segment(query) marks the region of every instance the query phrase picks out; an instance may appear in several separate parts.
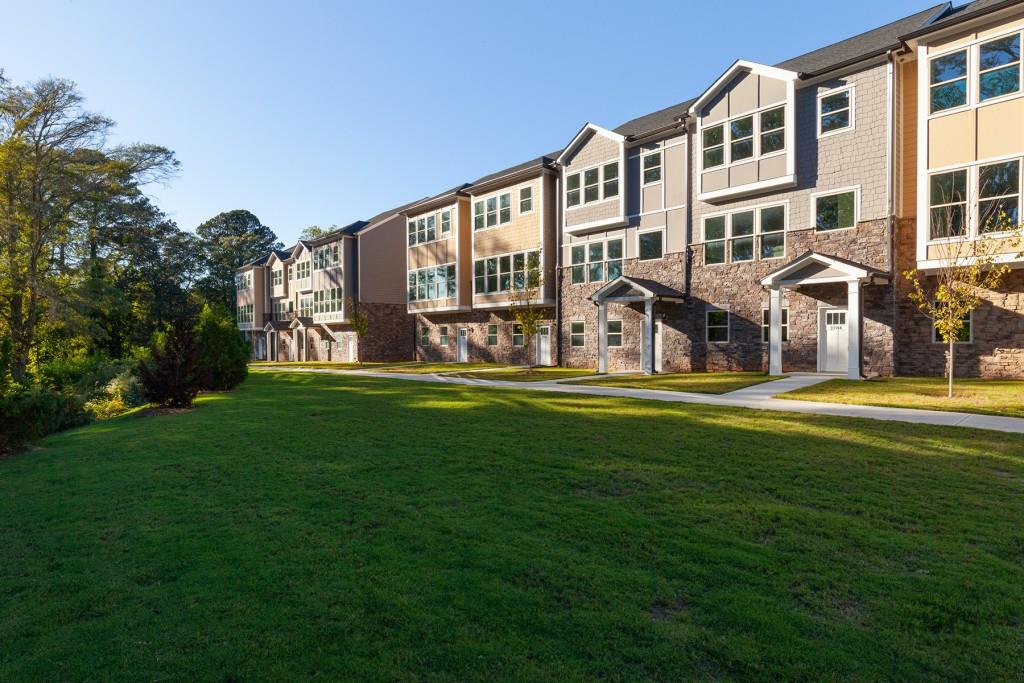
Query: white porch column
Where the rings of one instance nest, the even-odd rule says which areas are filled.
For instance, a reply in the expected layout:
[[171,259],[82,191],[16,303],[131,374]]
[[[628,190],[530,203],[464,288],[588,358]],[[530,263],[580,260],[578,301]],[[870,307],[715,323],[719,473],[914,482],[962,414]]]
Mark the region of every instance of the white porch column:
[[861,284],[859,280],[848,281],[847,327],[848,345],[848,365],[847,378],[851,380],[861,380],[861,331],[862,327],[861,300]]
[[770,314],[769,337],[769,375],[782,375],[781,339],[782,305],[781,286],[776,284],[770,288],[770,304],[769,308]]
[[654,373],[654,302],[652,298],[645,300],[645,331],[644,344],[645,346],[644,373],[650,375]]
[[607,373],[607,305],[603,300],[599,304],[598,331],[599,348],[598,371],[601,374]]

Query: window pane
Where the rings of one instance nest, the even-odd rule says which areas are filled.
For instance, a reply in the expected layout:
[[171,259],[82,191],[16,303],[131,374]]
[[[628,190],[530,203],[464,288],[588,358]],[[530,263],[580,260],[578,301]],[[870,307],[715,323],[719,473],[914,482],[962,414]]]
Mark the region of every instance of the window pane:
[[622,260],[609,260],[607,263],[607,279],[610,281],[622,276]]
[[580,185],[580,177],[578,173],[567,176],[567,189],[572,190],[579,189]]
[[663,233],[660,231],[639,234],[639,260],[649,260],[662,258],[663,252]]
[[930,235],[931,239],[939,239],[948,237],[963,236],[965,232],[964,212],[966,207],[961,204],[931,209]]
[[608,321],[608,332],[617,334],[622,332],[622,321]]
[[656,167],[644,171],[644,183],[646,184],[658,182],[661,180],[661,167]]
[[645,170],[660,166],[661,162],[661,157],[660,153],[653,153],[645,156],[643,160],[643,166]]
[[785,252],[784,242],[785,238],[784,232],[766,234],[761,237],[761,258],[776,258],[784,256]]
[[931,113],[955,107],[960,106],[966,103],[966,80],[962,79],[951,83],[932,87],[931,94]]
[[571,280],[572,284],[582,284],[586,282],[586,274],[584,265],[576,265],[571,268]]
[[486,271],[488,275],[492,275],[498,272],[498,258],[490,258],[486,260]]
[[856,195],[852,192],[820,197],[816,199],[816,229],[821,230],[829,230],[853,227],[855,215],[854,207]]
[[618,188],[618,180],[611,180],[604,183],[604,197],[607,198],[618,196],[619,191]]
[[585,259],[585,245],[578,245],[571,248],[571,264],[577,264],[584,263]]
[[724,163],[724,147],[718,147],[711,150],[708,150],[703,153],[703,166],[705,169],[720,165]]
[[948,173],[933,175],[930,181],[930,201],[932,206],[943,204],[962,202],[966,200],[966,185],[967,173],[965,169]]
[[511,204],[511,194],[506,193],[501,195],[499,199],[500,208],[504,209],[506,208],[510,208]]
[[718,217],[709,218],[704,221],[704,236],[705,240],[711,240],[725,238],[725,216],[716,216]]
[[604,280],[604,275],[603,262],[589,264],[589,280],[592,282],[599,282]]
[[767,154],[785,149],[785,132],[780,130],[761,135],[761,154]]
[[604,258],[604,243],[600,242],[595,242],[588,245],[588,262],[602,261]]
[[614,240],[609,240],[607,244],[607,252],[609,260],[617,259],[621,259],[623,254],[623,243],[621,239]]
[[728,324],[728,311],[706,311],[707,319],[707,326],[723,326]]
[[841,92],[821,98],[820,112],[824,114],[844,109],[848,109],[850,104],[850,91]]
[[979,219],[982,232],[991,232],[1010,231],[1020,224],[1019,209],[1019,198],[1016,196],[999,199],[979,201]]
[[751,137],[753,134],[753,117],[749,116],[730,122],[730,140],[736,140],[742,138]]
[[846,110],[838,112],[824,115],[821,119],[821,132],[825,133],[843,129],[849,127],[850,121],[850,114],[849,110]]
[[618,178],[618,163],[612,163],[604,166],[604,176],[603,176],[606,181]]
[[739,236],[752,235],[754,231],[754,214],[752,210],[748,212],[736,213],[731,216],[731,236]]
[[580,194],[579,190],[574,190],[567,193],[567,206],[571,207],[580,204]]
[[571,334],[583,334],[584,332],[585,322],[571,322]]
[[705,244],[705,264],[721,264],[725,262],[725,241],[717,241],[715,242],[710,242]]
[[723,144],[724,140],[724,127],[720,125],[704,129],[702,133],[703,143],[703,147],[706,148]]
[[732,254],[732,262],[748,261],[753,260],[754,252],[754,237],[745,237],[732,240],[731,244]]
[[983,71],[1020,61],[1020,34],[1010,36],[981,45],[979,55],[979,69]]
[[499,223],[506,223],[511,221],[511,208],[503,208],[500,211]]
[[967,70],[967,56],[966,51],[961,51],[956,53],[933,59],[931,62],[931,84],[937,84],[966,76]]
[[785,227],[785,207],[783,206],[765,208],[760,210],[760,229],[762,233],[782,231]]
[[777,108],[760,113],[761,123],[761,133],[783,128],[785,124],[784,107]]
[[588,203],[599,200],[599,189],[596,185],[594,186],[586,187],[584,191],[584,202]]
[[980,75],[979,86],[979,97],[982,101],[1017,91],[1019,90],[1020,74],[1019,65],[987,72]]
[[731,160],[735,162],[752,157],[753,155],[753,140],[751,139],[732,143],[731,148]]
[[525,254],[521,253],[513,255],[512,260],[512,269],[516,271],[523,270],[525,267]]
[[596,169],[591,169],[584,172],[584,185],[587,186],[596,184],[598,181],[598,169],[594,168]]
[[479,277],[485,275],[485,267],[483,259],[475,261],[474,266],[474,276]]
[[995,197],[1012,194],[1017,194],[1019,189],[1019,161],[1012,161],[980,167],[979,184],[979,195],[984,198]]

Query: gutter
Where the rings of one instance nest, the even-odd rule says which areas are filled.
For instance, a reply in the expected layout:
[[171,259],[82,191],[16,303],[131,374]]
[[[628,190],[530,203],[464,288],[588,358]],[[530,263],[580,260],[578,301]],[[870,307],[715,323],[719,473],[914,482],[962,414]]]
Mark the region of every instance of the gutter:
[[662,134],[685,126],[687,119],[687,114],[674,117],[673,123],[661,127],[641,134],[627,136],[625,140],[629,143],[639,143],[649,138],[656,137]]
[[[945,28],[950,27],[962,22],[983,17],[988,15],[1020,4],[1019,0],[1005,0],[979,10],[970,13],[962,18],[955,15],[941,19],[934,20],[921,28],[901,36],[904,41],[922,36]],[[946,19],[953,19],[947,22]]]

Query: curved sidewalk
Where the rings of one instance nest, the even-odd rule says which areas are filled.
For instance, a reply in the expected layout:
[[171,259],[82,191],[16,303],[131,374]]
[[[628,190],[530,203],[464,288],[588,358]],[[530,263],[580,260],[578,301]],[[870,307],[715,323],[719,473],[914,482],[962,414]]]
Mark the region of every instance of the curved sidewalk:
[[360,370],[341,370],[310,368],[262,368],[256,371],[297,372],[348,375],[483,387],[487,386],[549,392],[664,401],[831,416],[862,418],[932,425],[965,427],[1013,433],[1024,433],[1024,418],[1017,418],[966,413],[818,402],[775,398],[774,395],[829,379],[829,377],[798,375],[757,385],[722,395],[691,393],[659,390],[566,384],[555,381],[521,382],[475,379],[448,376],[443,374],[417,374]]

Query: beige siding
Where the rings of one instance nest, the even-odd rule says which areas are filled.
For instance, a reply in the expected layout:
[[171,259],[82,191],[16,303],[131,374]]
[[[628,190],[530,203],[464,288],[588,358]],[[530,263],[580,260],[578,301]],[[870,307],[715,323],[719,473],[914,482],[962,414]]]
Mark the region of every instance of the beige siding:
[[408,266],[410,270],[456,262],[457,249],[456,239],[453,237],[448,239],[417,245],[408,249]]
[[368,231],[358,234],[359,284],[359,298],[361,302],[372,303],[405,303],[407,294],[406,289],[407,275],[403,262],[399,256],[406,247],[406,219],[400,215],[392,218]]
[[898,166],[900,177],[898,178],[899,198],[898,210],[901,217],[915,217],[917,213],[917,155],[918,151],[917,136],[918,132],[917,119],[918,105],[917,60],[902,64],[900,71],[899,124],[897,128],[897,144]]
[[[620,160],[620,143],[592,132],[566,163],[566,175],[598,165]],[[582,225],[598,221],[611,220],[622,217],[620,196],[607,200],[579,205],[565,209],[565,223],[569,227]],[[620,169],[620,194],[626,191],[622,181],[624,169]]]
[[[477,201],[508,192],[512,193],[512,221],[505,225],[473,231],[473,249],[476,258],[541,248],[540,224],[542,212],[541,201],[541,177],[539,176],[528,181],[515,184],[478,196],[471,197],[470,206]],[[533,199],[533,210],[527,214],[519,215],[519,190],[525,187],[531,187]]]

